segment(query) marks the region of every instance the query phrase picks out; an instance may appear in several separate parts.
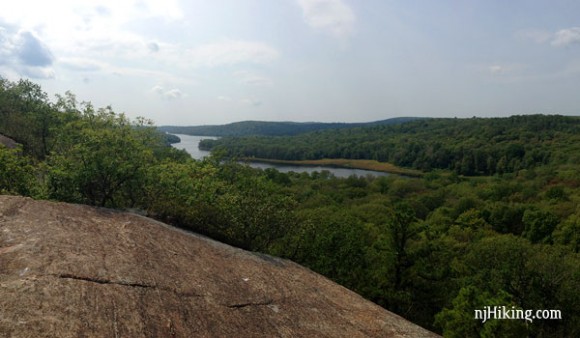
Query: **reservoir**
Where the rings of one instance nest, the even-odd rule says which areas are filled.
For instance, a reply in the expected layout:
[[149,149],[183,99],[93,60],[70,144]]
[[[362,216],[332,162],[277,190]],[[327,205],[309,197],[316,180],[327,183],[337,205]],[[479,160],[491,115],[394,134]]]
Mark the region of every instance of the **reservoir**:
[[[262,169],[273,168],[285,173],[290,172],[295,172],[300,173],[305,172],[309,173],[316,172],[320,172],[324,170],[331,172],[335,177],[346,178],[353,175],[360,176],[365,176],[369,175],[374,176],[388,176],[388,173],[375,171],[356,169],[340,168],[321,166],[306,166],[292,165],[276,164],[253,162],[246,162],[249,166]],[[172,146],[178,149],[184,149],[195,159],[201,159],[210,154],[210,152],[201,150],[198,147],[199,142],[203,139],[215,139],[218,137],[202,136],[194,136],[190,135],[176,134],[181,139],[180,143],[173,144]]]

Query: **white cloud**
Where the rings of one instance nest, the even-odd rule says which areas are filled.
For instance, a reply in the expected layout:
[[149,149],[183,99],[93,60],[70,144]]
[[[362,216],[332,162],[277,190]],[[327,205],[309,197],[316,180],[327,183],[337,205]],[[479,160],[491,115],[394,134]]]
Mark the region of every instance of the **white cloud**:
[[250,98],[244,98],[240,100],[240,104],[241,103],[245,105],[249,105],[254,107],[258,107],[258,106],[262,105],[262,101],[256,99]]
[[119,76],[137,77],[141,78],[150,79],[157,79],[157,80],[169,83],[195,84],[195,80],[193,80],[189,77],[178,77],[166,72],[139,68],[123,67],[119,67],[109,66],[106,70],[109,74],[113,74]]
[[130,32],[127,26],[134,22],[151,18],[166,20],[179,20],[183,15],[176,0],[159,1],[155,0],[122,1],[114,0],[92,0],[82,1],[70,0],[50,1],[20,0],[15,2],[0,1],[0,13],[11,13],[4,19],[9,21],[14,25],[35,33],[43,39],[54,50],[58,50],[61,55],[70,56],[77,56],[82,52],[86,57],[90,51],[94,57],[115,54],[124,46],[138,52],[138,47],[147,51],[147,44],[144,38],[134,33]]
[[229,97],[225,96],[218,96],[217,99],[221,101],[229,102],[233,100]]
[[182,98],[184,95],[182,91],[176,88],[166,91],[163,95],[164,97],[168,99],[175,99]]
[[71,70],[78,71],[83,71],[88,72],[102,70],[107,66],[102,62],[96,60],[85,58],[80,58],[72,57],[70,58],[63,58],[58,60],[58,63]]
[[526,65],[514,63],[512,64],[493,64],[486,67],[486,71],[491,74],[495,76],[507,76],[507,75],[511,76],[515,75],[520,74],[526,70]]
[[24,76],[37,79],[48,79],[56,77],[53,67],[54,57],[48,46],[35,35],[29,31],[21,30],[14,26],[4,23],[0,20],[0,65],[2,66],[0,70],[2,75],[12,77],[19,77]]
[[551,43],[554,46],[558,47],[562,47],[574,44],[580,44],[580,27],[573,27],[571,28],[563,29],[555,33],[553,39]]
[[24,75],[27,77],[35,79],[54,79],[56,76],[55,72],[52,68],[42,67],[22,67],[19,71],[19,73]]
[[[140,15],[147,18],[154,17],[163,18],[166,20],[177,20],[182,19],[184,15],[179,4],[179,0],[138,0],[135,7],[136,7]],[[110,2],[115,4],[121,1],[117,0],[109,0]]]
[[247,63],[262,64],[271,62],[279,57],[279,52],[272,47],[264,43],[258,42],[234,40],[227,40],[225,41],[208,44],[189,50],[188,54],[190,62],[194,66],[203,66],[212,67],[224,65],[233,65],[243,63]]
[[[191,72],[201,67],[232,66],[242,64],[267,64],[279,58],[278,50],[263,42],[240,40],[223,40],[196,46],[184,41],[177,43],[160,40],[155,34],[147,35],[135,27],[142,27],[144,23],[182,20],[184,15],[177,0],[136,0],[130,1],[108,0],[59,0],[51,1],[22,0],[15,2],[0,1],[0,64],[3,74],[52,78],[62,73],[62,78],[81,78],[87,74],[68,76],[70,72],[93,72],[102,75],[114,75],[152,79],[159,83],[171,83],[180,86],[195,84]],[[266,84],[270,81],[264,77],[247,75],[237,79],[244,84]],[[162,98],[178,98],[183,96],[182,91],[167,89]],[[171,22],[172,27],[184,27],[185,22]]]
[[9,17],[11,21],[29,29],[40,26],[47,30],[70,28],[72,26],[82,29],[92,29],[96,27],[103,28],[102,24],[105,20],[114,30],[125,24],[139,19],[158,18],[166,20],[178,20],[184,17],[178,0],[144,0],[130,1],[108,0],[58,0],[52,1],[20,0],[18,1],[0,1],[0,13],[10,13]]
[[339,39],[348,39],[354,32],[354,27],[356,19],[355,15],[351,8],[341,0],[298,0],[298,4],[302,9],[305,21],[312,27],[326,32]]
[[515,36],[520,39],[533,41],[537,43],[543,43],[548,42],[551,38],[552,40],[553,35],[552,33],[545,30],[531,29],[524,29],[526,30],[521,30],[516,32]]
[[543,30],[530,29],[528,30],[522,30],[515,33],[516,37],[523,39],[530,40],[540,44],[549,43],[555,47],[564,47],[569,46],[575,44],[580,44],[580,27],[569,27],[571,28],[562,29],[554,33]]
[[267,86],[272,85],[272,80],[264,76],[255,73],[250,71],[238,71],[233,74],[241,84],[259,86]]
[[503,66],[497,65],[491,65],[493,66],[489,66],[488,69],[492,74],[500,74],[504,72],[505,71]]
[[185,96],[185,95],[181,90],[177,88],[167,89],[160,85],[155,85],[150,91],[158,95],[163,99],[169,100],[178,99],[179,99]]
[[[183,13],[179,5],[179,0],[141,0],[129,1],[107,0],[87,0],[82,2],[74,0],[39,1],[33,0],[20,0],[15,2],[0,1],[0,58],[5,60],[0,62],[7,68],[7,54],[13,54],[16,47],[20,46],[17,52],[21,64],[27,63],[27,68],[12,66],[18,74],[28,76],[54,77],[54,70],[50,67],[54,61],[68,70],[79,71],[111,70],[106,64],[121,66],[126,61],[143,60],[160,51],[162,45],[129,30],[131,24],[140,20],[153,19],[168,21],[183,19]],[[14,31],[19,32],[19,42],[13,38],[6,39],[7,32],[14,35]]]

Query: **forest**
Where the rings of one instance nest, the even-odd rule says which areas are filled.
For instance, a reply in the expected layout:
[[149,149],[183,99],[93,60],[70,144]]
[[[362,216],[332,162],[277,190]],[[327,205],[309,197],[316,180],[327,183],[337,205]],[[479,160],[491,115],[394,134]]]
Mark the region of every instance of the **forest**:
[[[499,119],[433,119],[412,121],[401,125],[322,131],[285,138],[224,138],[209,158],[199,161],[171,147],[150,121],[142,118],[131,120],[108,107],[96,108],[87,102],[79,102],[70,91],[51,101],[38,85],[26,80],[13,82],[0,78],[0,133],[21,144],[14,150],[0,145],[0,193],[131,210],[245,249],[291,259],[339,283],[391,311],[447,337],[580,337],[580,171],[578,118],[561,116],[517,116]],[[326,171],[311,174],[281,173],[273,169],[257,170],[228,159],[231,155],[281,158],[367,157],[425,171],[421,177],[398,176],[337,178]],[[474,310],[495,305],[518,309],[560,309],[562,320],[474,320]]]
[[462,175],[490,175],[516,172],[523,169],[529,169],[548,164],[580,163],[580,117],[552,115],[524,115],[505,118],[439,119],[422,119],[394,125],[383,125],[337,130],[329,130],[306,133],[290,137],[225,137],[218,140],[205,140],[200,146],[207,151],[219,146],[225,150],[228,156],[285,160],[315,160],[327,158],[361,159],[392,163],[394,165],[427,171],[434,169],[446,169]]

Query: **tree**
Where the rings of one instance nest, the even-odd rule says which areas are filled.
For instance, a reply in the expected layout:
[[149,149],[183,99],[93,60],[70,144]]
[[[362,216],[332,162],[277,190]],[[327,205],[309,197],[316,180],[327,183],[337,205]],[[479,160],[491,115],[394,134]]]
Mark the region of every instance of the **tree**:
[[18,194],[27,196],[31,195],[36,184],[34,174],[34,169],[26,157],[22,156],[21,149],[9,149],[0,144],[0,194]]
[[403,288],[403,275],[406,269],[411,265],[408,254],[408,242],[417,234],[419,229],[415,222],[414,210],[409,205],[404,203],[401,203],[395,206],[394,216],[387,225],[389,231],[392,250],[395,256],[394,271],[394,286],[395,290],[399,290]]
[[558,224],[559,222],[559,218],[550,211],[535,209],[537,210],[529,209],[524,212],[522,220],[525,226],[523,236],[527,238],[534,243],[552,243],[552,233]]
[[475,318],[476,311],[480,311],[486,310],[490,307],[505,307],[509,309],[517,308],[509,294],[502,290],[496,290],[494,295],[488,292],[481,290],[474,286],[467,286],[460,289],[459,294],[453,299],[452,306],[445,309],[435,316],[435,324],[441,328],[445,337],[455,337],[459,338],[468,337],[518,337],[527,336],[526,323],[522,321],[510,320],[495,320],[489,317],[484,323],[483,318]]
[[360,221],[347,212],[330,207],[324,207],[311,210],[303,211],[300,215],[301,221],[298,229],[289,234],[292,238],[292,246],[286,247],[286,256],[356,291],[365,290],[371,282],[371,271],[367,271],[368,266],[367,251],[369,240],[368,232]]
[[49,158],[49,193],[51,198],[67,201],[77,202],[109,207],[132,206],[136,204],[140,194],[139,190],[142,185],[144,171],[147,166],[154,162],[153,149],[157,143],[162,142],[152,131],[142,126],[134,126],[122,115],[118,115],[109,109],[103,109],[97,112],[92,111],[92,106],[88,105],[84,111],[82,119],[69,123],[61,134],[57,144],[58,152]]
[[237,174],[235,185],[228,185],[224,193],[218,195],[216,202],[220,209],[219,224],[215,226],[222,231],[221,235],[230,239],[234,245],[244,248],[257,251],[266,251],[277,240],[283,237],[295,224],[293,212],[296,203],[293,198],[277,193],[278,187],[263,176]]
[[578,253],[580,252],[580,215],[574,214],[569,216],[566,220],[559,224],[554,232],[554,241],[555,243],[564,245],[570,248],[573,252]]
[[58,123],[56,113],[49,101],[46,93],[42,91],[40,86],[28,80],[20,80],[16,83],[12,83],[8,81],[2,81],[0,92],[0,104],[3,106],[0,109],[0,131],[12,137],[24,146],[24,152],[42,160],[46,157],[50,151],[54,140],[54,131]]

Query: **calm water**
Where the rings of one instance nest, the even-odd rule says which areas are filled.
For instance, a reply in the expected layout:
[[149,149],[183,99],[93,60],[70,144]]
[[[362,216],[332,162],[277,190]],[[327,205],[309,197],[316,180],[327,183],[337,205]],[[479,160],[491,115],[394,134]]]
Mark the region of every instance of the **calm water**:
[[187,151],[194,159],[201,159],[205,157],[210,155],[209,151],[200,150],[198,147],[199,142],[204,139],[217,139],[217,137],[201,136],[194,136],[178,134],[174,134],[181,139],[180,143],[173,144],[172,146],[178,149],[183,149]]
[[[345,178],[352,175],[363,176],[369,175],[376,176],[385,176],[389,175],[388,173],[366,170],[341,168],[337,168],[321,166],[308,166],[286,165],[252,162],[247,162],[251,167],[264,169],[269,168],[274,168],[284,173],[291,172],[305,172],[309,173],[316,172],[320,172],[324,170],[329,171],[337,177]],[[200,136],[195,136],[178,134],[176,135],[181,138],[181,142],[173,145],[176,149],[185,149],[194,159],[201,159],[210,154],[210,152],[208,151],[199,150],[198,145],[202,139],[216,139],[216,137]]]

